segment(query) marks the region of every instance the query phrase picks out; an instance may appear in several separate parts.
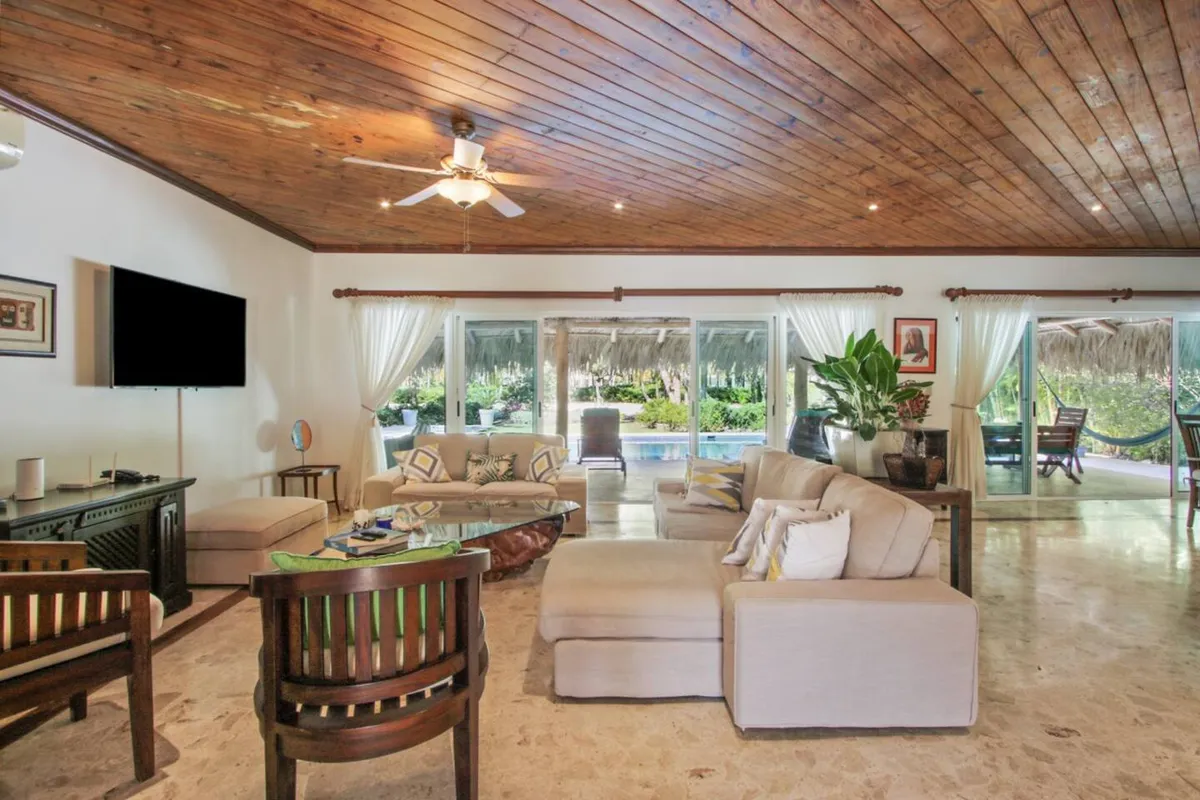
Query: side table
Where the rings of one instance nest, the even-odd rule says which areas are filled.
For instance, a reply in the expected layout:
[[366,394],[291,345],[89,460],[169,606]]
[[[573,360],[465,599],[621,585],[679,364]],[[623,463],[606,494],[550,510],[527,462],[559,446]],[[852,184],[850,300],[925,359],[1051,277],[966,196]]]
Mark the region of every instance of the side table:
[[312,497],[319,500],[319,478],[331,474],[333,486],[334,504],[338,514],[342,514],[338,492],[338,474],[341,465],[305,465],[282,470],[277,473],[280,483],[280,496],[287,496],[287,478],[299,478],[303,481],[304,487],[303,493],[306,497],[310,496],[308,491],[309,479],[312,479]]

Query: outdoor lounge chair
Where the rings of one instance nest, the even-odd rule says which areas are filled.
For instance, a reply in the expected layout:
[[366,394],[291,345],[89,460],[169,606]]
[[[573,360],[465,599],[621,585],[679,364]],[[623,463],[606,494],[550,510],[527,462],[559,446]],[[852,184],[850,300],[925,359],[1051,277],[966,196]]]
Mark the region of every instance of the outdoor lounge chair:
[[620,427],[621,419],[619,410],[614,408],[590,408],[583,411],[581,417],[582,432],[578,462],[580,465],[585,461],[605,461],[618,462],[623,475],[627,474],[620,436]]
[[1081,483],[1073,468],[1078,459],[1077,453],[1078,441],[1081,427],[1073,425],[1039,425],[1037,442],[1038,446],[1038,462],[1043,477],[1048,477],[1057,469],[1061,468],[1066,476],[1077,485]]
[[[1081,430],[1085,427],[1089,409],[1083,408],[1060,406],[1057,410],[1054,426],[1072,425]],[[1075,470],[1079,473],[1083,473],[1082,465],[1078,453],[1077,446],[1072,458]]]

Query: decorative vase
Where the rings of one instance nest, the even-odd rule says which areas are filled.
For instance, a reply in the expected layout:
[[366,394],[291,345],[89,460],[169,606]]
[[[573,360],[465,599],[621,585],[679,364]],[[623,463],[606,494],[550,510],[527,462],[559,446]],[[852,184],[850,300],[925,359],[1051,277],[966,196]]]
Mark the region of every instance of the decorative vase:
[[904,442],[904,432],[899,430],[895,431],[879,431],[871,441],[864,441],[856,431],[837,425],[827,425],[825,429],[833,463],[848,473],[866,478],[879,477],[886,477],[887,473],[883,458],[884,453],[900,452]]
[[480,425],[485,428],[493,426],[495,419],[495,410],[490,408],[484,409],[479,410]]
[[415,427],[418,422],[418,409],[402,409],[402,416],[403,424],[408,427]]

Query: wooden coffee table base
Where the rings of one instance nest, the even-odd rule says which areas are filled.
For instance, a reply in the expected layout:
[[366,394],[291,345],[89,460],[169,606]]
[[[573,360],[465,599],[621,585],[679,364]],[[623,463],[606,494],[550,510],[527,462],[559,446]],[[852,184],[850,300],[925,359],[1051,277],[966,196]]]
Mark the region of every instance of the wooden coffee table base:
[[491,552],[491,569],[483,574],[484,582],[491,582],[528,570],[534,561],[550,552],[562,533],[565,517],[560,517],[534,522],[465,543],[466,547],[483,547]]

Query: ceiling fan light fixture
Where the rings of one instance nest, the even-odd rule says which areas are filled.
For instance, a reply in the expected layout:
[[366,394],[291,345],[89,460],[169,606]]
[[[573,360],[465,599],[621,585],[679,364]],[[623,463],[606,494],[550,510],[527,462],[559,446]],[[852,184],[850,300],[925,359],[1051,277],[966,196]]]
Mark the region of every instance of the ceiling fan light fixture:
[[490,185],[484,181],[467,178],[445,178],[437,183],[437,193],[465,210],[478,202],[485,200],[490,196],[492,191]]

